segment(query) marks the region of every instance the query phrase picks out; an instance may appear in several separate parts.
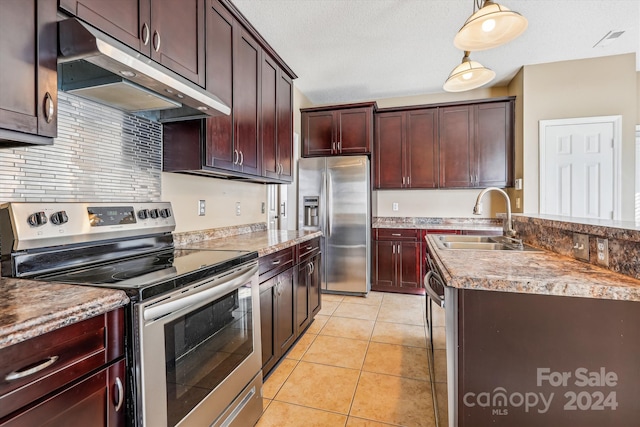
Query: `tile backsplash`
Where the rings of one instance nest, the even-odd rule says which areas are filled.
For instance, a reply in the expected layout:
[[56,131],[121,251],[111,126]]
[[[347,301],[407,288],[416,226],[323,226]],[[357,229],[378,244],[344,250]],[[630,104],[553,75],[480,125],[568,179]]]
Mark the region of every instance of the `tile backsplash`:
[[65,93],[59,93],[58,104],[58,135],[52,146],[29,146],[13,148],[0,148],[0,202],[16,202],[131,201],[143,202],[160,200],[161,193],[162,141],[162,125],[142,118]]

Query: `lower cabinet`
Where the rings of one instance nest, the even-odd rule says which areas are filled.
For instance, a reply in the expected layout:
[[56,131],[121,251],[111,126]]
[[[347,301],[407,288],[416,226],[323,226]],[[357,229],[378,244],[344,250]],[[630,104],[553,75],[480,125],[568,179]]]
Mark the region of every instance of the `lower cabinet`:
[[0,384],[0,426],[103,426],[114,427],[126,425],[126,384],[124,350],[124,312],[122,308],[53,331],[0,350],[0,376],[4,379]]
[[268,374],[312,321],[321,308],[321,295],[320,291],[321,281],[321,267],[320,240],[317,238],[260,258],[259,262],[260,278],[260,307],[263,377]]
[[297,323],[294,315],[295,297],[295,269],[293,267],[260,284],[260,303],[262,354],[262,364],[263,372],[268,372],[286,352],[296,339]]
[[373,233],[372,256],[372,290],[416,294],[425,294],[422,282],[422,265],[421,258],[422,254],[421,231],[414,229],[375,229]]

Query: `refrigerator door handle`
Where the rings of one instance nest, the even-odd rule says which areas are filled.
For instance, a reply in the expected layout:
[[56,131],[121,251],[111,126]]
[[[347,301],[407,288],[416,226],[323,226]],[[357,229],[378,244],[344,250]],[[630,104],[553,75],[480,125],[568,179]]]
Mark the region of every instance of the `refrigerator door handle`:
[[333,208],[332,203],[333,205],[332,182],[332,176],[331,172],[327,172],[327,189],[326,187],[327,195],[327,219],[326,217],[327,225],[327,237],[330,237],[332,233],[332,218]]

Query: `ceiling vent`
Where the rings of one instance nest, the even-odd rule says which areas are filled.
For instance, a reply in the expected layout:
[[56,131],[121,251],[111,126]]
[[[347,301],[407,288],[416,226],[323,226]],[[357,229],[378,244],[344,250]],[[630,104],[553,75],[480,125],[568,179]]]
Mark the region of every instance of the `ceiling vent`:
[[621,36],[624,34],[625,30],[611,30],[592,47],[605,47],[609,45],[615,41]]

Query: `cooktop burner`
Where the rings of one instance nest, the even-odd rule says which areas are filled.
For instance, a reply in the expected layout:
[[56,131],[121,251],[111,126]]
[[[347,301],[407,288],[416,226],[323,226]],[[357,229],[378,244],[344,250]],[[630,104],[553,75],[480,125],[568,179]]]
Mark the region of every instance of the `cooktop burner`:
[[54,282],[104,287],[124,290],[130,298],[142,300],[179,287],[185,284],[209,277],[238,265],[257,258],[257,252],[213,250],[171,249],[163,252],[121,260],[60,273],[49,274],[37,277],[37,279]]

